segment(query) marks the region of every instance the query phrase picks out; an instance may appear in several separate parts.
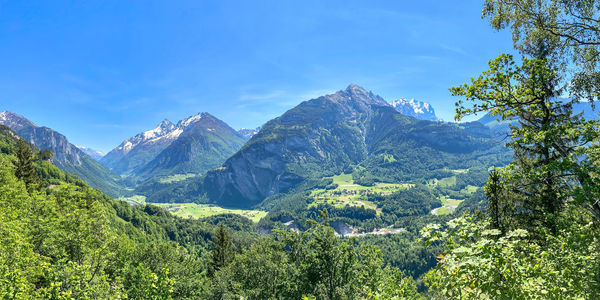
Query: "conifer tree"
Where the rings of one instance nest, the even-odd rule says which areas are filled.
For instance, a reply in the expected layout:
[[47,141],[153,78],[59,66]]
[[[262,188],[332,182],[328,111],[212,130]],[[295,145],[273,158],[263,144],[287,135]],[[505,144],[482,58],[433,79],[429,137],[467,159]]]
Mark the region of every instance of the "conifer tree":
[[29,146],[23,139],[19,139],[17,143],[17,153],[16,151],[17,158],[15,176],[20,179],[24,181],[27,187],[28,187],[32,184],[36,183],[38,179],[34,164],[33,158],[33,154],[32,150]]
[[213,242],[213,249],[210,263],[211,267],[209,271],[211,276],[216,272],[229,264],[233,260],[234,252],[233,254],[231,235],[227,230],[221,222],[219,229],[218,229]]

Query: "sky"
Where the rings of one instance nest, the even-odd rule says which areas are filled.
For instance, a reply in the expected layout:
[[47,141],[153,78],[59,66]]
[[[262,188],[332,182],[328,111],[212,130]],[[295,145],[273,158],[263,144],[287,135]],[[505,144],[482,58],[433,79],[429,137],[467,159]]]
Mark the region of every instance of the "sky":
[[174,122],[200,112],[208,112],[235,128],[254,128],[279,115],[303,101],[344,89],[352,82],[390,101],[402,97],[431,103],[440,119],[452,122],[455,102],[447,88],[464,83],[486,69],[488,61],[502,53],[514,53],[510,32],[493,30],[481,16],[482,0],[360,1],[285,1],[8,1],[0,0],[0,111],[8,110],[22,115],[39,125],[49,127],[65,135],[71,142],[107,152],[131,136],[154,127],[165,118]]

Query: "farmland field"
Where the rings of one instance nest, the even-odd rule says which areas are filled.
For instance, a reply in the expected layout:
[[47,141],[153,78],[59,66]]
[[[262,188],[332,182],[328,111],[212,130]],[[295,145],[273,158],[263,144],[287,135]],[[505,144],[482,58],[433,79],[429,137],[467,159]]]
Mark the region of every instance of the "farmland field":
[[246,217],[256,223],[262,218],[267,215],[267,211],[253,210],[231,209],[223,208],[218,206],[207,204],[183,203],[152,203],[150,204],[155,205],[167,210],[177,216],[184,218],[192,218],[196,219],[222,214],[237,214]]

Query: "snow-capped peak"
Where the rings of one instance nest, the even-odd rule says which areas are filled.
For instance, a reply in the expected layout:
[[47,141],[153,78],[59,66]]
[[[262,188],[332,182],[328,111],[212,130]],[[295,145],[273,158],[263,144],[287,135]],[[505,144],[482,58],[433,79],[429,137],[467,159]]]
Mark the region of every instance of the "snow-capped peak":
[[145,141],[146,140],[147,140],[155,138],[166,135],[174,129],[175,129],[175,125],[168,120],[166,119],[159,123],[157,127],[151,130],[146,131],[142,133]]
[[206,116],[206,113],[198,113],[198,114],[191,116],[178,122],[177,127],[180,128],[185,128],[196,122],[200,121],[202,118]]
[[0,113],[0,124],[13,128],[13,129],[23,127],[29,126],[34,127],[40,127],[24,117],[20,115],[13,113],[9,111],[4,111]]
[[91,157],[96,160],[98,160],[104,156],[105,154],[104,152],[90,148],[83,146],[79,145],[75,145],[76,147]]
[[[131,138],[124,141],[111,152],[121,153],[121,155],[127,155],[132,150],[138,146],[143,144],[147,145],[160,143],[161,144],[168,144],[175,140],[193,124],[208,116],[207,112],[194,115],[180,121],[175,125],[167,119],[165,119],[158,124],[156,128],[142,132]],[[108,156],[112,155],[110,152]]]
[[400,99],[393,101],[390,103],[396,110],[402,114],[417,118],[418,119],[433,121],[437,121],[439,119],[435,116],[435,112],[432,106],[428,103],[420,101],[413,99],[400,98]]
[[259,126],[255,128],[242,128],[237,131],[238,133],[248,139],[249,139],[260,131],[261,127],[262,126]]

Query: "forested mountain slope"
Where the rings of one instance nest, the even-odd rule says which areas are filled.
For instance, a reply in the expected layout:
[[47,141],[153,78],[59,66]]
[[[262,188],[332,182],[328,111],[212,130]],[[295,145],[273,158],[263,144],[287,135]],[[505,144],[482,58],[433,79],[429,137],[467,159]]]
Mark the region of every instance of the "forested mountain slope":
[[[91,188],[75,176],[65,173],[43,159],[35,146],[24,143],[19,147],[18,137],[10,128],[0,125],[0,225],[0,296],[18,299],[63,298],[80,298],[102,299],[126,297],[136,299],[199,298],[204,289],[206,267],[202,257],[209,251],[216,226],[202,221],[180,219],[157,207],[147,206],[131,206],[124,202],[114,200]],[[247,231],[252,226],[249,220],[234,220],[229,223],[240,222],[239,231],[233,234],[233,240],[237,244],[254,237]],[[21,168],[33,168],[34,173],[21,172]]]
[[65,136],[47,127],[41,127],[21,116],[11,112],[5,111],[0,114],[0,123],[9,127],[14,130],[17,134],[33,144],[40,149],[50,149],[54,154],[53,163],[62,170],[69,173],[75,174],[91,186],[99,189],[111,196],[118,196],[125,192],[119,176],[113,173],[108,169],[85,153],[76,146],[70,143]]

